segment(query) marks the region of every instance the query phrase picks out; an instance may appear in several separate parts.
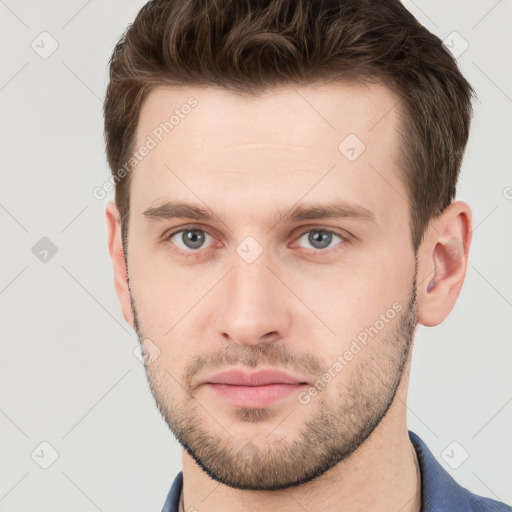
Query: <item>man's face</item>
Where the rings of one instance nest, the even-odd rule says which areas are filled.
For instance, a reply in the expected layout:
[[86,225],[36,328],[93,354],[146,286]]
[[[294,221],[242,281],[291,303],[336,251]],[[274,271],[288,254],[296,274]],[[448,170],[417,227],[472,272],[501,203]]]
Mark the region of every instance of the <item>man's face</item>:
[[[410,238],[408,196],[396,162],[399,149],[397,99],[384,85],[337,85],[278,89],[257,97],[240,97],[221,89],[169,88],[152,91],[140,114],[136,150],[151,138],[157,143],[133,170],[127,251],[130,288],[137,332],[149,357],[146,369],[150,387],[163,417],[187,451],[211,477],[235,488],[270,490],[294,485],[316,478],[352,453],[375,429],[391,405],[408,358],[416,321],[415,282],[415,257]],[[250,389],[212,383],[217,373],[234,368],[252,374],[271,369],[286,372],[298,382]],[[170,208],[159,208],[171,202],[212,210],[214,218],[172,217]],[[288,216],[294,208],[328,207],[341,204],[340,216]],[[168,135],[160,128],[175,113]]]

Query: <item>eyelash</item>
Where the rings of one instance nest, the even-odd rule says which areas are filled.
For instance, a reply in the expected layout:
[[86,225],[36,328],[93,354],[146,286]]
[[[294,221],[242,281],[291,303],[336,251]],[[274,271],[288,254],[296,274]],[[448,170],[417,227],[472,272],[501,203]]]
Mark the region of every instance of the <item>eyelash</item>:
[[[349,237],[336,231],[319,226],[314,227],[309,227],[304,231],[303,231],[297,236],[296,240],[298,240],[304,235],[312,231],[318,231],[337,236],[343,240],[336,245],[337,246],[325,249],[311,249],[310,252],[313,256],[317,256],[329,254],[342,248],[338,246],[342,246],[349,241]],[[199,257],[201,252],[205,249],[191,250],[184,252],[175,246],[170,240],[174,236],[179,233],[186,231],[195,230],[205,233],[211,236],[213,236],[200,226],[196,225],[181,226],[180,228],[165,235],[163,241],[170,246],[173,251],[184,257]]]

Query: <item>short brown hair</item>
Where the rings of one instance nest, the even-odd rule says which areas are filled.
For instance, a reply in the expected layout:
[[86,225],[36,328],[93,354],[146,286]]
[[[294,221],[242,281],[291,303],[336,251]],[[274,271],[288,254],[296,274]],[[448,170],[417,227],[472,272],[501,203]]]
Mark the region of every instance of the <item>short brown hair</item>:
[[[381,82],[389,86],[400,99],[398,109],[401,114],[399,162],[409,196],[411,238],[415,251],[420,244],[429,221],[441,213],[454,199],[458,177],[470,127],[473,90],[459,70],[455,60],[439,39],[419,23],[398,0],[153,0],[144,5],[115,48],[110,61],[110,77],[104,105],[106,154],[113,175],[128,162],[133,151],[140,112],[147,94],[156,87],[179,85],[210,85],[225,88],[238,94],[258,94],[274,86],[338,81]],[[128,225],[131,172],[124,179],[116,180],[115,200],[120,213],[124,242]]]

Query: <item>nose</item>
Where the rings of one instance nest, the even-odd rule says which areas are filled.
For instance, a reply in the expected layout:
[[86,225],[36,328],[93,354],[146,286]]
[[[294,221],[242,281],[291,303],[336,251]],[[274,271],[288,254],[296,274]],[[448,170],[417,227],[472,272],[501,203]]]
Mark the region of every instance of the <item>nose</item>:
[[223,283],[219,307],[216,316],[216,328],[227,341],[234,342],[244,345],[254,345],[276,341],[286,336],[291,323],[290,301],[288,295],[290,293],[277,276],[278,272],[268,266],[269,260],[264,253],[255,261],[248,263],[235,254],[234,259],[234,267]]

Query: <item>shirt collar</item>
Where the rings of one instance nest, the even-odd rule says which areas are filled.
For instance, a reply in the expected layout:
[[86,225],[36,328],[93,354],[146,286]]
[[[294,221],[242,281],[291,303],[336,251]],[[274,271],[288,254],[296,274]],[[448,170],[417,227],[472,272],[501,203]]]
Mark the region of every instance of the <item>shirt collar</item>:
[[409,437],[416,451],[421,475],[422,503],[421,512],[471,511],[474,510],[475,504],[472,499],[471,493],[459,485],[451,476],[440,464],[426,445],[417,434],[409,430]]

